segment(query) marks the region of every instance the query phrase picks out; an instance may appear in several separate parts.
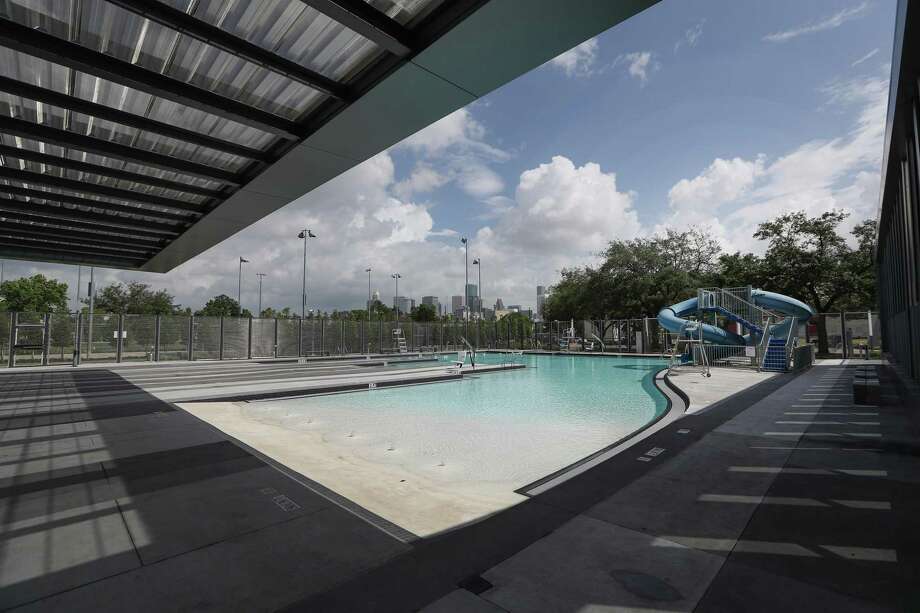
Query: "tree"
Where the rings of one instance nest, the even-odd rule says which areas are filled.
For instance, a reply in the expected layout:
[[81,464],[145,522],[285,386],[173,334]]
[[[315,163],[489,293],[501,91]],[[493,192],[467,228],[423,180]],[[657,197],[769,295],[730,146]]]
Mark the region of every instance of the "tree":
[[41,273],[31,277],[5,281],[0,286],[0,310],[8,311],[42,313],[68,312],[67,296],[68,284],[44,277]]
[[691,294],[698,287],[712,284],[718,271],[721,251],[717,242],[703,230],[693,228],[681,232],[670,230],[655,237],[612,241],[600,256],[604,259],[598,268],[588,267],[564,270],[561,281],[553,287],[544,309],[545,319],[606,319],[640,317],[656,313],[663,307]]
[[239,302],[223,294],[209,300],[202,309],[195,313],[196,316],[207,316],[216,317],[220,316],[229,317],[251,317],[251,313],[245,308],[241,314]]
[[[179,312],[179,305],[174,304],[174,297],[165,290],[152,290],[149,285],[134,281],[126,283],[117,283],[107,286],[97,293],[94,303],[94,311],[122,314],[169,315]],[[84,302],[89,303],[85,298]]]
[[[863,308],[874,306],[875,269],[872,263],[872,250],[874,241],[875,221],[862,222],[852,232],[859,243],[857,249],[851,249],[838,231],[838,227],[849,215],[841,211],[830,211],[813,218],[801,211],[786,214],[761,224],[754,236],[769,243],[763,262],[764,284],[772,289],[800,299],[809,304],[820,313],[826,313],[863,300],[872,302],[859,306]],[[827,332],[824,317],[818,317],[818,353],[828,352]]]
[[436,321],[438,317],[434,307],[428,304],[421,304],[412,309],[410,316],[413,321],[422,322],[431,322]]

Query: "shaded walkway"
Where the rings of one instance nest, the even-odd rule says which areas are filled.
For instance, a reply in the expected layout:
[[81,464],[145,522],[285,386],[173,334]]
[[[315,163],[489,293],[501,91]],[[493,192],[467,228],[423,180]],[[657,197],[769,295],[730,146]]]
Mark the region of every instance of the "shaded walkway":
[[334,584],[409,547],[279,471],[192,416],[152,396],[117,373],[103,369],[9,372],[0,374],[0,609],[24,605],[26,610],[108,610],[112,611],[203,610],[270,610]]

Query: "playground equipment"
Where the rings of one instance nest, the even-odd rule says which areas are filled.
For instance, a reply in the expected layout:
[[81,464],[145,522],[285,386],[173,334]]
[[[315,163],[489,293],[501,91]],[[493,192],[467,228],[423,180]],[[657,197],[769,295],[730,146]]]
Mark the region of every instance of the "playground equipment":
[[[731,357],[747,358],[760,369],[780,372],[788,370],[792,352],[797,338],[795,334],[798,321],[808,319],[814,315],[813,309],[801,301],[784,295],[748,287],[736,288],[701,288],[697,290],[697,296],[663,309],[658,313],[658,321],[663,328],[677,335],[677,339],[698,340],[700,349],[705,352],[704,344],[709,343],[712,355],[703,357],[708,362],[723,354],[729,363]],[[736,332],[701,321],[708,315],[736,324]],[[684,363],[699,362],[692,345],[684,343],[687,348],[682,354]],[[698,320],[686,319],[694,314]],[[679,350],[675,342],[675,353]]]

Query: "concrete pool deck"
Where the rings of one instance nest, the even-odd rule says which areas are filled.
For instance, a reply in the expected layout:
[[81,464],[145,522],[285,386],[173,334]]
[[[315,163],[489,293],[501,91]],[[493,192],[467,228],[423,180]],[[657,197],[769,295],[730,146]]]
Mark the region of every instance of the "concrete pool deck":
[[308,483],[300,482],[175,405],[155,397],[195,381],[203,389],[232,377],[236,384],[290,381],[318,374],[286,370],[292,365],[241,363],[144,367],[5,371],[0,378],[0,607],[32,611],[276,610],[319,611],[572,611],[637,609],[679,611],[917,610],[920,525],[916,393],[895,388],[888,370],[881,375],[887,391],[878,407],[855,407],[847,384],[853,365],[831,361],[797,376],[779,375],[666,425],[620,454],[558,486],[471,524],[407,543]]

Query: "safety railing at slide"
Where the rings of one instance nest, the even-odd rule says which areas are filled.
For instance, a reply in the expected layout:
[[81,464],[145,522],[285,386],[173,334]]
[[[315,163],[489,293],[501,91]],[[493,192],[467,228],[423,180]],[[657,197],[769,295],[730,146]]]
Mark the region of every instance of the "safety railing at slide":
[[746,321],[757,326],[762,330],[766,328],[770,319],[775,323],[783,318],[783,316],[772,312],[753,303],[752,291],[750,287],[741,288],[702,288],[698,290],[698,304],[701,309],[721,309],[742,318]]

